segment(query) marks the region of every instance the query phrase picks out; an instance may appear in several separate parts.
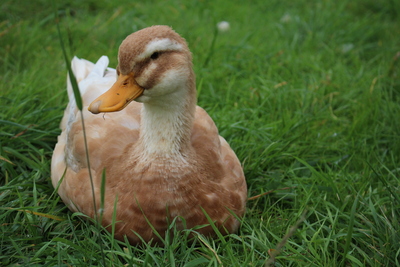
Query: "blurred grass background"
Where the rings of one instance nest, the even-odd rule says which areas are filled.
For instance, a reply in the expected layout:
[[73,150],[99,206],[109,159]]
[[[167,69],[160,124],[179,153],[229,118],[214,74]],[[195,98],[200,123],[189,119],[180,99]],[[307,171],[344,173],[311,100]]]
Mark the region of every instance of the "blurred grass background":
[[[67,210],[50,184],[50,159],[59,131],[58,126],[67,103],[66,84],[66,68],[59,43],[52,1],[3,0],[0,4],[0,238],[0,266],[75,266],[79,265],[102,266],[263,266],[275,247],[305,211],[305,218],[276,259],[275,266],[400,266],[400,180],[399,176],[400,150],[400,2],[395,0],[253,1],[111,1],[54,1],[63,37],[67,44],[69,55],[96,61],[102,55],[109,55],[111,68],[116,66],[118,46],[125,37],[132,32],[151,25],[164,24],[171,26],[188,41],[193,56],[199,94],[198,104],[206,109],[243,164],[251,197],[273,190],[274,192],[249,201],[247,213],[239,232],[223,240],[211,240],[200,236],[192,243],[187,241],[187,232],[180,233],[163,248],[146,246],[134,247],[113,240],[108,233],[99,233],[92,224]],[[231,29],[226,32],[216,32],[216,23],[228,20]]]

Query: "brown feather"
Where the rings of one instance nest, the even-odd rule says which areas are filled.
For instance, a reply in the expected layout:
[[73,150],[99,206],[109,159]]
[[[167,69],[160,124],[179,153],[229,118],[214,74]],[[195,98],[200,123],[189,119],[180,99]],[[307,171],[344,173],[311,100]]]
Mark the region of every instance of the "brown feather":
[[[91,170],[98,209],[100,205],[100,187],[103,168],[106,172],[106,183],[105,202],[102,225],[110,227],[114,210],[114,204],[117,198],[116,208],[115,238],[122,239],[126,235],[132,244],[140,243],[137,233],[146,241],[159,240],[147,223],[151,223],[162,237],[169,224],[177,215],[184,219],[177,218],[177,229],[189,228],[209,223],[202,210],[203,208],[223,233],[235,232],[240,224],[231,212],[240,217],[244,215],[247,193],[247,189],[242,168],[238,159],[226,141],[218,135],[217,127],[205,111],[195,104],[194,75],[191,68],[191,56],[184,39],[165,26],[156,26],[127,37],[119,51],[119,70],[123,73],[129,72],[135,59],[145,51],[147,44],[156,38],[171,38],[184,45],[183,52],[167,52],[153,73],[159,74],[146,82],[150,88],[159,83],[163,73],[184,63],[189,67],[187,86],[190,90],[183,114],[187,114],[181,124],[188,129],[179,140],[182,160],[166,154],[155,154],[143,161],[144,147],[141,132],[143,104],[132,101],[123,111],[96,116],[85,110],[91,101],[110,87],[115,79],[110,77],[116,73],[104,66],[105,76],[94,79],[90,75],[93,71],[94,65],[84,60],[74,59],[73,67],[79,81],[85,107],[84,116],[89,152]],[[92,217],[95,215],[92,198],[88,166],[86,160],[81,120],[78,110],[74,108],[73,97],[70,92],[70,103],[65,112],[61,125],[62,132],[54,151],[52,162],[52,183],[56,187],[66,169],[65,177],[58,190],[62,199],[72,211],[79,211]],[[201,234],[216,235],[209,225],[198,230]],[[134,65],[138,74],[145,71],[146,63],[142,61]]]

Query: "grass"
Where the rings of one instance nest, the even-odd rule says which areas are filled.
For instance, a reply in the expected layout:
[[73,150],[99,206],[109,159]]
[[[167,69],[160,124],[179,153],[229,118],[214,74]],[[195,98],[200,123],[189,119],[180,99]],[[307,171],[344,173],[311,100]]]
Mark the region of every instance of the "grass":
[[[123,1],[118,5],[106,0],[57,2],[61,28],[69,54],[95,61],[103,54],[110,56],[110,65],[115,67],[118,46],[125,36],[134,31],[155,24],[169,24],[188,41],[193,54],[199,94],[199,105],[205,108],[214,119],[222,135],[228,140],[243,164],[251,197],[273,190],[273,192],[248,201],[246,214],[239,233],[214,240],[199,236],[189,243],[191,230],[179,232],[162,247],[141,246],[137,247],[113,240],[107,232],[101,231],[79,214],[68,211],[55,192],[50,182],[50,160],[59,132],[58,126],[67,102],[66,88],[66,69],[55,26],[54,11],[49,1],[18,1],[4,0],[0,5],[0,195],[0,265],[5,266],[103,266],[263,266],[293,225],[305,214],[302,222],[275,259],[275,266],[400,266],[400,53],[400,4],[396,1],[355,0],[351,1],[250,1],[245,4],[241,1]],[[230,21],[231,31],[218,33],[213,44],[216,23],[223,20]],[[173,223],[169,231],[175,232]]]

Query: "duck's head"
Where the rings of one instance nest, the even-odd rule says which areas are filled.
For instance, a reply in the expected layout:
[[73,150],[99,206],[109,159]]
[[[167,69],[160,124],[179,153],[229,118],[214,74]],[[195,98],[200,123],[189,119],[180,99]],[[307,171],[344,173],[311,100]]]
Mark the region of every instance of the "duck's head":
[[119,111],[125,108],[131,101],[135,100],[139,102],[149,103],[163,101],[168,94],[173,98],[186,91],[195,91],[194,76],[192,68],[192,57],[185,40],[168,26],[152,26],[133,33],[126,38],[120,46],[118,55],[117,80],[113,86],[106,92],[93,101],[88,108],[92,113],[97,114],[103,112],[110,112]]

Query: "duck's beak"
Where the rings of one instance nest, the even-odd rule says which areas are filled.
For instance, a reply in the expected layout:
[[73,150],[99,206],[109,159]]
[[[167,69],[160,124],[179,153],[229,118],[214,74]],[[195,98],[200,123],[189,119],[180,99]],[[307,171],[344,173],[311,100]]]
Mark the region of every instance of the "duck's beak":
[[93,113],[96,114],[104,112],[112,112],[119,111],[123,109],[132,101],[138,97],[141,96],[144,90],[141,86],[137,84],[136,80],[134,78],[134,73],[132,72],[127,75],[120,74],[117,80],[114,84],[108,91],[101,95],[90,104],[88,110]]

